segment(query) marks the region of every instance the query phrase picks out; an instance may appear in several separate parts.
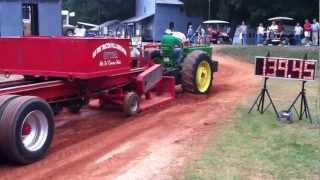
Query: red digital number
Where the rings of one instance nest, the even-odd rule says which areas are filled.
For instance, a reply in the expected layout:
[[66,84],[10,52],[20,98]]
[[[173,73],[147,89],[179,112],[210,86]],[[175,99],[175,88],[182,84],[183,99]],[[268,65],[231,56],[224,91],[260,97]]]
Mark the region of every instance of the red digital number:
[[266,76],[276,77],[277,61],[276,59],[268,59],[268,66]]
[[[314,62],[306,61],[304,63],[304,74],[303,78],[306,80],[313,80],[315,75],[315,71],[313,67],[314,67]],[[309,70],[309,67],[312,67],[312,69],[310,68]]]
[[292,71],[294,72],[298,72],[299,78],[300,79],[302,79],[303,69],[303,61],[297,60],[293,60],[293,66]]
[[281,71],[279,72],[283,71],[284,73],[284,78],[287,78],[288,76],[288,60],[282,60],[280,59],[278,63],[278,71]]

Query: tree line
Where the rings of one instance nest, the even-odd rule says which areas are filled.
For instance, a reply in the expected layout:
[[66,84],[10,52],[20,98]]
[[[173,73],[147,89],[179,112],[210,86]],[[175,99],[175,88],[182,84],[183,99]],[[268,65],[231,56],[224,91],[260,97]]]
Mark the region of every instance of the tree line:
[[[210,8],[211,19],[221,19],[230,21],[234,24],[238,24],[243,20],[251,24],[255,25],[261,22],[265,22],[268,18],[276,16],[289,16],[301,22],[306,18],[310,19],[319,17],[319,0],[244,0],[211,0],[211,10]],[[63,8],[76,12],[77,16],[75,20],[79,20],[92,23],[100,24],[108,20],[117,19],[122,20],[134,16],[135,6],[135,0],[63,0]],[[185,9],[188,15],[201,16],[205,19],[207,19],[209,14],[209,0],[182,0],[185,4]]]

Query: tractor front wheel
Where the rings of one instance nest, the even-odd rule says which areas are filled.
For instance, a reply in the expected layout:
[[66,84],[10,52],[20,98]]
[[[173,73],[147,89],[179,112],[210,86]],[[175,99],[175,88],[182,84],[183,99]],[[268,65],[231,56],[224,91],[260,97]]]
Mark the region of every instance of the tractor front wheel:
[[207,53],[199,50],[191,52],[185,59],[182,65],[182,88],[187,91],[190,92],[198,94],[205,94],[209,92],[212,86],[213,76],[213,64],[210,57],[209,57]]

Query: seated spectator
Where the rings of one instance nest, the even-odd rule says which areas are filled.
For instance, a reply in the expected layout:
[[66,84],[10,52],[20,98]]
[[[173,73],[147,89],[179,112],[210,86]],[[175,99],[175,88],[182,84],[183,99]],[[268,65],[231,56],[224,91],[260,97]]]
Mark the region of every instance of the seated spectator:
[[268,32],[268,38],[272,39],[273,37],[274,39],[275,34],[278,33],[278,26],[275,21],[272,21],[272,23],[270,27],[269,25]]

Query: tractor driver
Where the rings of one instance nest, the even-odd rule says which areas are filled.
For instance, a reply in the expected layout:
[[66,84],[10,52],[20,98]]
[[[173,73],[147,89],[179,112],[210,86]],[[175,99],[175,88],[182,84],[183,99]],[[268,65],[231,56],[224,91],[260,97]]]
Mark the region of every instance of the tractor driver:
[[180,38],[174,35],[174,33],[169,29],[167,29],[161,39],[161,45],[169,48],[173,50],[175,54],[176,60],[178,62],[175,62],[179,65],[182,59],[182,54],[183,40]]

